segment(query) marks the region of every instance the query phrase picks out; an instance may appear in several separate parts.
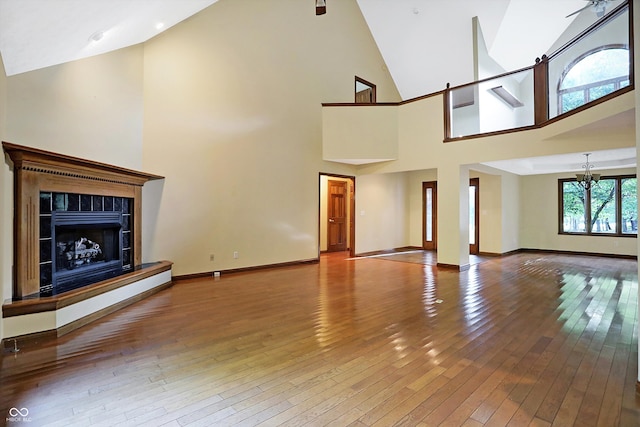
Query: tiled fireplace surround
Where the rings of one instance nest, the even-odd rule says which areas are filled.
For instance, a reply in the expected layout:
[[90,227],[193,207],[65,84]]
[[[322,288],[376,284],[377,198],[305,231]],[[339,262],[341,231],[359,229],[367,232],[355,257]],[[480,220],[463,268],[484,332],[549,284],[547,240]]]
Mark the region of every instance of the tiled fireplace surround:
[[[14,340],[32,340],[46,334],[60,335],[114,311],[171,285],[171,263],[167,261],[142,264],[141,246],[142,188],[145,182],[163,177],[14,144],[3,142],[3,148],[11,159],[14,175],[14,250],[12,298],[5,301],[2,307],[2,319],[5,338],[4,345],[15,344]],[[115,277],[105,279],[101,277],[97,281],[72,290],[56,289],[52,281],[51,221],[56,215],[70,217],[81,213],[119,219],[121,272]]]
[[[55,295],[71,289],[80,287],[95,279],[117,275],[131,270],[133,266],[131,260],[132,236],[132,220],[131,207],[133,203],[133,198],[96,195],[48,192],[40,191],[39,211],[40,296]],[[58,246],[61,238],[72,234],[85,237],[100,235],[102,229],[111,230],[109,237],[114,247],[108,249],[104,242],[94,239],[100,249],[100,254],[113,260],[97,262],[85,262],[90,257],[80,257],[78,263],[66,260]],[[64,233],[65,228],[74,231]],[[66,264],[71,264],[72,269]]]

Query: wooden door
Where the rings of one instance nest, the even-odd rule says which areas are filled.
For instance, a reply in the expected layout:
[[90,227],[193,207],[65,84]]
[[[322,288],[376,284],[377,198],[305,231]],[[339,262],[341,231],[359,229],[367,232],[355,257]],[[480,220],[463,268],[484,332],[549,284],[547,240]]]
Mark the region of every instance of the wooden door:
[[368,104],[372,103],[376,103],[376,85],[367,81],[356,76],[355,79],[355,103],[364,103]]
[[423,249],[428,250],[437,250],[437,182],[433,181],[431,182],[423,182],[423,190],[422,194],[423,200]]
[[479,178],[470,178],[469,195],[469,232],[470,254],[478,255],[479,251],[479,217],[480,213],[479,206]]
[[347,212],[348,190],[348,184],[346,181],[328,180],[328,221],[327,228],[328,232],[327,247],[327,252],[344,251],[347,249]]
[[372,90],[373,89],[369,88],[355,93],[355,102],[358,103],[372,103]]

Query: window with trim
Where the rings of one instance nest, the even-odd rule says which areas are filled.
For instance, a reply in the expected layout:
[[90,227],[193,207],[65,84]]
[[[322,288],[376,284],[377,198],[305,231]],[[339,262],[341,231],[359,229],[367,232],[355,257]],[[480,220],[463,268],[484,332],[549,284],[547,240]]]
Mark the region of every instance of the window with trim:
[[578,58],[567,67],[560,80],[558,88],[558,102],[559,114],[565,113],[608,94],[630,85],[630,54],[627,46],[621,45],[611,45],[602,47],[588,52]]
[[566,234],[629,236],[637,236],[637,179],[635,175],[604,177],[587,192],[575,179],[559,179],[559,233]]

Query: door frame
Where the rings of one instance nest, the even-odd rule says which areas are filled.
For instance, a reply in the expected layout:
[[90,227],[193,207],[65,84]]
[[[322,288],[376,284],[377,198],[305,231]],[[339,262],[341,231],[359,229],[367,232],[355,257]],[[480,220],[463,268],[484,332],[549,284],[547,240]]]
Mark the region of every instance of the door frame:
[[[422,245],[424,250],[437,250],[437,181],[427,181],[422,183],[422,223],[423,227],[422,238]],[[427,188],[432,188],[432,218],[431,222],[432,228],[432,242],[430,246],[426,241],[427,226],[426,197],[425,198]]]
[[469,253],[475,255],[479,254],[480,223],[480,206],[479,208],[480,199],[479,178],[471,178],[470,180],[469,187],[475,187],[474,202],[475,206],[474,212],[475,234],[475,244],[469,244]]
[[340,178],[350,180],[350,191],[348,191],[348,199],[349,213],[347,218],[349,229],[349,243],[348,248],[350,257],[355,257],[355,232],[356,224],[355,205],[356,183],[356,177],[354,176],[320,172],[318,179],[318,258],[321,252],[321,238],[320,234],[322,229],[320,221],[322,216],[321,212],[322,206],[322,194],[321,189],[323,176],[329,179],[334,178]]
[[[363,104],[361,103],[370,104],[376,104],[376,85],[368,81],[357,76],[355,76],[355,95],[354,102],[357,104]],[[361,102],[359,99],[358,94],[363,91],[358,91],[359,84],[368,87],[367,91],[368,91],[369,98],[367,102]]]
[[[327,231],[327,252],[345,252],[349,247],[348,243],[350,239],[348,232],[350,228],[348,212],[350,211],[350,192],[351,184],[350,180],[338,179],[331,177],[326,177],[327,187],[328,191],[326,196],[327,224],[326,223]],[[333,199],[336,195],[335,191],[339,191],[342,201],[341,206],[335,211],[336,205]],[[337,237],[338,242],[334,241],[332,237]],[[333,234],[337,229],[338,235]]]

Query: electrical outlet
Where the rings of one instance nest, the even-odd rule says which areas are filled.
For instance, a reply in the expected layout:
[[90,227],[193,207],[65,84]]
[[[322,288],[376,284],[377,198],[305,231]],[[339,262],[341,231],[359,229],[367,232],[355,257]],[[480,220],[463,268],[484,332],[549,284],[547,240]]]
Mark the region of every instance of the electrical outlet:
[[219,278],[221,276],[221,272],[217,271],[215,271],[213,275],[215,279],[216,278]]
[[239,253],[238,251],[234,251],[233,256],[234,259],[238,259],[239,257]]
[[214,261],[214,254],[210,254],[210,261]]

